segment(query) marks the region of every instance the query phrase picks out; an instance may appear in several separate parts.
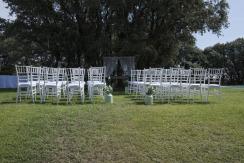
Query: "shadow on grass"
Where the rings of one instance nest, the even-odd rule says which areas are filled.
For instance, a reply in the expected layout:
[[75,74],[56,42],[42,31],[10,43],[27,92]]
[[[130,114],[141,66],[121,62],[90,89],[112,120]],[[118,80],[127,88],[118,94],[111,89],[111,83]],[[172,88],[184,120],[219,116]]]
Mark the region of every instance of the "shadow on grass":
[[[105,104],[105,103],[102,97],[96,97],[95,96],[94,101],[90,101],[87,96],[84,102],[81,102],[79,98],[75,98],[69,103],[67,103],[67,99],[63,98],[57,103],[55,98],[49,97],[45,102],[41,103],[41,101],[39,97],[38,96],[35,103],[32,103],[32,100],[29,98],[25,99],[24,97],[22,100],[22,101],[17,103],[18,104],[38,104],[43,105],[47,104],[56,105],[66,106],[79,105],[88,105],[101,104]],[[203,102],[198,99],[196,101],[184,99],[176,99],[173,101],[168,102],[168,100],[162,101],[154,101],[154,105],[163,105],[167,104],[174,105],[186,105],[193,104],[200,105],[217,104],[217,102],[215,101]],[[128,99],[128,104],[142,105],[146,105],[144,104],[144,100],[143,98],[139,99],[134,95],[123,94],[125,93],[123,92],[114,92],[114,94],[115,98],[119,96],[123,96],[124,98]],[[8,100],[8,99],[4,101],[0,101],[0,104],[16,104],[16,99],[17,98],[13,98]],[[4,89],[3,91],[5,92],[9,92],[9,89]],[[115,102],[115,104],[120,104],[120,102]],[[12,89],[11,89],[11,91],[16,91]]]
[[12,92],[16,92],[16,89],[6,89],[0,88],[0,93],[7,93],[5,92],[9,93]]
[[12,99],[1,101],[0,100],[0,104],[29,104],[43,105],[48,104],[55,105],[59,105],[63,106],[68,105],[89,105],[100,104],[104,104],[104,101],[101,99],[96,99],[93,101],[91,101],[87,99],[83,102],[82,103],[79,99],[75,99],[73,100],[69,103],[68,104],[66,99],[62,99],[57,103],[55,98],[50,98],[46,99],[46,101],[45,102],[41,102],[40,98],[37,98],[34,103],[33,103],[31,98],[22,98],[21,101],[19,101],[16,103],[16,98],[12,98]]
[[[178,100],[174,99],[173,101],[163,100],[165,101],[154,101],[154,105],[161,105],[165,104],[176,105],[186,105],[191,104],[204,105],[213,104],[217,104],[217,102],[213,101],[204,102],[199,100],[198,101],[194,100],[190,99],[192,100],[187,100],[183,99],[185,100],[177,99]],[[146,105],[144,104],[144,100],[143,98],[139,99],[135,97],[128,95],[124,97],[130,99],[134,103],[138,105]]]
[[0,104],[16,104],[16,102],[14,101],[4,101],[0,102]]

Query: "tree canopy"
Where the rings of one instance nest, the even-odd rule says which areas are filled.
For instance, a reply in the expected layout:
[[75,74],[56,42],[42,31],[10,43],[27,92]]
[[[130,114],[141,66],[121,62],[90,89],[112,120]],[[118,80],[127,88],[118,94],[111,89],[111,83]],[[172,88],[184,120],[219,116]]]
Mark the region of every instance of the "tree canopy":
[[177,64],[183,67],[188,68],[200,67],[207,68],[224,68],[224,76],[223,80],[225,84],[243,84],[244,82],[244,38],[240,38],[235,40],[234,41],[223,44],[219,44],[219,43],[211,47],[206,48],[203,50],[191,45],[181,45],[178,56],[177,57]]
[[110,0],[29,0],[22,1],[16,0],[3,0],[8,6],[12,14],[16,14],[16,20],[7,22],[0,20],[0,27],[4,26],[4,38],[10,39],[5,44],[11,43],[16,48],[8,49],[8,53],[13,54],[17,47],[18,58],[20,63],[49,65],[56,66],[63,63],[66,67],[73,66],[90,66],[101,65],[103,56],[124,56],[128,55],[137,57],[137,64],[139,68],[152,66],[159,66],[163,67],[172,66],[177,63],[177,57],[181,44],[194,44],[195,40],[193,34],[197,32],[203,33],[207,31],[211,31],[216,34],[220,34],[222,28],[228,26],[228,3],[224,0],[120,0],[116,1]]

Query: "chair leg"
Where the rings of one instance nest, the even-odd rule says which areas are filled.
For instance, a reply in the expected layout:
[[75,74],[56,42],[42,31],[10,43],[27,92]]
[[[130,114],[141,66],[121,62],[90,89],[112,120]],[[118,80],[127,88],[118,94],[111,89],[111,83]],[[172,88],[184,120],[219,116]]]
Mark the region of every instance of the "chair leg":
[[42,103],[45,103],[46,99],[47,90],[46,89],[48,88],[44,88],[43,92],[43,96]]
[[91,95],[90,90],[90,86],[88,84],[88,97],[90,100],[90,93]]
[[40,103],[42,103],[43,90],[43,88],[40,88],[39,97],[40,95]]
[[35,86],[35,92],[34,96],[36,98],[34,98],[36,102],[37,94],[37,90]]
[[93,87],[90,87],[90,93],[89,97],[92,102],[93,100]]
[[58,100],[59,96],[58,98],[59,94],[58,96],[58,90],[56,88],[56,103],[58,106]]
[[85,101],[85,97],[84,90],[83,88],[82,97],[82,103],[86,102]]
[[35,103],[35,100],[34,97],[35,99],[34,94],[33,90],[34,92],[33,87],[31,87],[30,90],[32,99],[32,103]]
[[190,94],[190,90],[192,89],[188,88],[189,89],[188,92],[188,103],[190,103],[190,98],[191,98]]
[[60,87],[61,88],[56,88],[56,103],[58,104],[61,97],[62,92],[62,88]]
[[18,103],[19,93],[19,87],[17,87],[16,98],[16,103]]
[[21,88],[19,88],[19,101],[20,103],[22,98],[21,97]]
[[203,92],[204,94],[203,88],[200,88],[200,97],[202,103],[203,101]]
[[208,87],[207,90],[207,103],[209,99],[208,100],[209,96],[209,91],[210,91]]
[[67,104],[69,104],[69,89],[68,87],[66,91],[68,92],[66,92],[67,94]]
[[30,95],[29,86],[26,91],[27,91],[25,97],[26,101],[27,99]]
[[81,88],[79,89],[81,104],[83,102],[83,98],[82,89]]
[[66,96],[66,92],[65,87],[64,85],[61,89],[61,96],[65,97]]

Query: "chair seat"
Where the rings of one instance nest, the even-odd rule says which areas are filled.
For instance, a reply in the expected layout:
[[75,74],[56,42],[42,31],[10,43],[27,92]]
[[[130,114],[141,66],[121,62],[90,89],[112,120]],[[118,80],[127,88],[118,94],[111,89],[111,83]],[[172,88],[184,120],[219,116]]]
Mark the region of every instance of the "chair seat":
[[34,83],[36,85],[44,85],[44,80],[39,80],[41,81],[32,81],[32,83]]
[[62,84],[60,85],[66,85],[68,83],[65,81],[58,81]]
[[141,81],[140,81],[130,81],[129,84],[134,85],[140,85],[145,83]]
[[190,86],[188,87],[193,88],[198,88],[202,87],[203,84],[199,84],[195,83],[196,84],[190,84]]
[[30,86],[35,87],[36,85],[36,83],[34,82],[30,83],[32,82],[22,82],[18,83],[18,86],[21,87],[29,87]]
[[39,85],[44,85],[44,80],[40,80],[39,83]]
[[88,81],[87,83],[89,87],[94,86],[102,86],[107,85],[103,82],[99,81]]
[[181,86],[180,83],[176,82],[171,82],[170,85],[172,87],[180,87]]
[[[136,85],[144,85],[146,83],[139,81],[134,83]],[[149,83],[148,82],[148,84],[149,84]]]
[[162,82],[161,85],[165,87],[166,86],[170,86],[170,82]]
[[69,88],[73,88],[82,87],[80,88],[84,87],[85,83],[86,82],[79,82],[81,83],[77,82],[70,82],[72,83],[68,83],[67,87]]
[[57,82],[47,82],[46,84],[45,82],[45,87],[61,87],[62,83],[60,82],[55,83]]
[[188,88],[186,87],[190,87],[190,84],[188,83],[181,83],[181,87]]
[[152,83],[148,82],[138,81],[132,81],[134,82],[129,82],[130,84],[135,85],[150,85]]
[[153,82],[149,84],[152,86],[160,86],[162,84],[159,82]]
[[221,86],[218,84],[209,84],[209,86],[208,84],[209,88],[217,88]]
[[31,82],[37,85],[39,82],[37,81],[33,81]]

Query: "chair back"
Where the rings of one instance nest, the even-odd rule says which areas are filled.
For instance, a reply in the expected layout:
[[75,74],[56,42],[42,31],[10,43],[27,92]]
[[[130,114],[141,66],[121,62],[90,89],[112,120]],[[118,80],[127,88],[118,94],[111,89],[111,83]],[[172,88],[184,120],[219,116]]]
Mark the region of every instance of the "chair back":
[[144,84],[151,84],[152,80],[152,76],[153,70],[149,69],[144,69],[143,72],[143,80]]
[[71,68],[67,69],[67,70],[70,76],[70,79],[71,83],[74,82],[84,82],[85,73],[85,69],[81,68]]
[[191,79],[190,79],[192,84],[197,84],[202,85],[200,84],[205,84],[206,74],[207,71],[205,69],[201,68],[194,68],[192,69],[191,70]]
[[223,73],[223,68],[217,69],[209,68],[207,73],[208,83],[209,84],[216,84],[220,86],[221,84],[221,80]]
[[31,76],[30,66],[21,66],[15,65],[16,72],[17,76],[17,83],[21,83],[30,82],[32,81]]
[[171,74],[170,83],[181,83],[179,82],[180,78],[180,69],[178,68],[171,68]]
[[30,69],[31,73],[31,77],[32,81],[34,81],[38,83],[40,80],[41,71],[41,67],[35,67],[31,66]]
[[61,82],[66,82],[67,80],[67,69],[65,68],[59,68],[58,71],[59,71],[58,76],[59,79],[57,80]]
[[160,83],[161,82],[162,74],[163,69],[159,68],[155,68],[151,69],[151,83]]
[[180,83],[183,84],[190,84],[191,69],[187,70],[185,69],[181,69],[179,70],[180,72]]
[[45,74],[45,83],[50,82],[54,82],[58,83],[59,79],[59,68],[53,68],[49,67],[51,68],[45,68],[44,72]]
[[98,81],[106,83],[105,82],[105,77],[106,67],[91,67],[90,69],[89,67],[88,74],[88,80],[91,81]]

